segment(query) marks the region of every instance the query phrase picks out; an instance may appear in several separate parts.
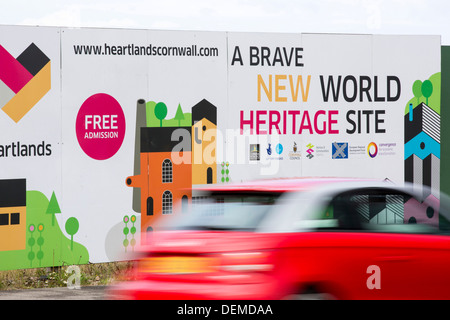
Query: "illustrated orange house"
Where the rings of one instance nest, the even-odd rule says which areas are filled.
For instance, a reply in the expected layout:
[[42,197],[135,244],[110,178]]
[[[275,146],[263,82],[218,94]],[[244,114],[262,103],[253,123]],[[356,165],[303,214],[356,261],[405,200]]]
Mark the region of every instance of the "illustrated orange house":
[[26,247],[26,179],[9,179],[7,180],[0,180],[0,251],[19,250],[24,250]]
[[217,110],[215,106],[205,99],[204,99],[192,108],[192,184],[216,184],[216,167],[217,169],[216,158],[216,148],[217,126]]
[[[141,230],[143,237],[145,232],[154,231],[154,227],[156,220],[162,216],[175,214],[174,205],[181,201],[182,206],[188,205],[192,196],[191,188],[192,186],[192,170],[190,161],[180,162],[180,158],[191,159],[191,147],[190,143],[185,144],[183,150],[177,152],[173,152],[181,141],[172,141],[172,135],[175,130],[180,129],[179,127],[140,127],[140,173],[126,178],[126,183],[129,187],[140,188]],[[181,129],[187,130],[190,135],[191,127],[181,127]]]

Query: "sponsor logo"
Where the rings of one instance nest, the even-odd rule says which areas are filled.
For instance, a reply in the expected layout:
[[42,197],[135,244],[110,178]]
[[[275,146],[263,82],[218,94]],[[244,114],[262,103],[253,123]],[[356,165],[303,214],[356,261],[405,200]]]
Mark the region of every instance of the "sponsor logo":
[[279,142],[276,146],[275,150],[278,155],[282,155],[281,154],[283,151],[283,145],[280,143]]
[[393,156],[397,155],[397,143],[393,142],[389,142],[385,143],[381,143],[377,144],[378,148],[378,155],[376,156]]
[[283,157],[279,155],[283,152],[283,146],[280,144],[279,143],[274,146],[276,147],[272,147],[275,145],[272,143],[268,143],[267,146],[268,146],[266,149],[267,155],[266,160],[271,160],[269,161],[276,160],[283,160]]
[[250,151],[249,160],[252,161],[259,161],[260,159],[260,145],[258,144],[250,144]]
[[266,148],[268,156],[269,154],[269,157],[272,153],[272,150],[270,142],[268,145],[268,148]]
[[315,156],[313,154],[314,152],[314,144],[313,146],[310,142],[306,147],[307,147],[307,151],[306,149],[307,155],[305,156],[309,159],[311,159]]
[[368,155],[372,158],[375,158],[377,156],[378,152],[378,147],[376,143],[372,142],[368,144],[367,151]]
[[294,142],[292,149],[293,150],[289,152],[289,159],[292,160],[301,160],[301,153],[297,151],[298,148],[296,142]]
[[333,142],[332,145],[332,159],[348,159],[348,142]]
[[18,122],[42,99],[51,88],[51,61],[33,42],[15,59],[4,47],[0,45],[0,107],[13,121]]

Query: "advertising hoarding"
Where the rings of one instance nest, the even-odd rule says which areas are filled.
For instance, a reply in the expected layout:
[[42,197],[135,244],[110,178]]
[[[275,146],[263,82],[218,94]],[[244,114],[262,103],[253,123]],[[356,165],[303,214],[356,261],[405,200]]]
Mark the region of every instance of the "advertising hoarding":
[[195,186],[212,183],[227,183],[266,178],[317,176],[361,177],[392,180],[395,184],[410,181],[439,188],[440,148],[440,36],[392,36],[370,35],[239,33],[103,29],[87,29],[12,27],[3,26],[0,38],[1,51],[0,86],[2,109],[0,116],[0,155],[1,171],[0,190],[4,190],[0,210],[0,269],[10,269],[79,263],[115,261],[128,258],[140,241],[152,230],[156,218],[176,214],[176,203],[190,205],[195,197]]

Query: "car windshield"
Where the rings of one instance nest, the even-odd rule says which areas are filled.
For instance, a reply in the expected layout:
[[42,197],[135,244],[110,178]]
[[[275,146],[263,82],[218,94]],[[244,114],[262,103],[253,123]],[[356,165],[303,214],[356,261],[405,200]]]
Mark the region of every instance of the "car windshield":
[[171,230],[208,230],[253,231],[259,226],[266,216],[270,208],[275,202],[279,195],[275,194],[247,194],[238,193],[234,194],[216,194],[200,199],[195,199],[187,212],[181,212],[175,215],[169,220],[159,226],[160,229]]

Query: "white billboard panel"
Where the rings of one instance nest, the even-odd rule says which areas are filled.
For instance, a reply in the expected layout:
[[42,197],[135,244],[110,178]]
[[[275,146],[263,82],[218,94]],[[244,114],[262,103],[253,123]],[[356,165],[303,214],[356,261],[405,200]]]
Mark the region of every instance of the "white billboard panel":
[[308,176],[326,176],[387,178],[397,183],[408,181],[439,186],[440,132],[440,38],[436,36],[392,36],[372,35],[244,33],[15,27],[2,26],[0,34],[0,188],[4,196],[0,198],[0,269],[8,269],[127,259],[142,239],[152,232],[156,219],[176,213],[176,203],[192,204],[196,185],[237,182],[257,179]]

